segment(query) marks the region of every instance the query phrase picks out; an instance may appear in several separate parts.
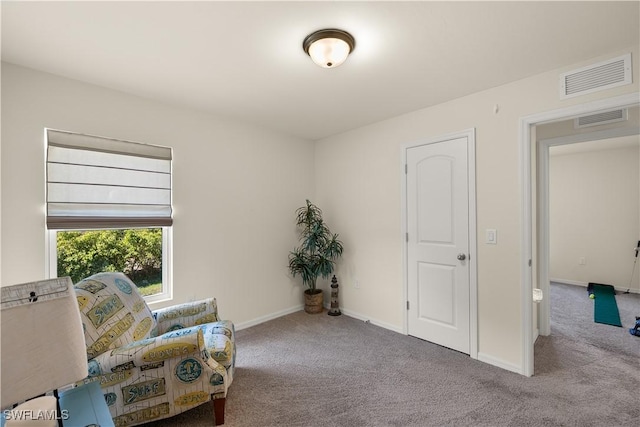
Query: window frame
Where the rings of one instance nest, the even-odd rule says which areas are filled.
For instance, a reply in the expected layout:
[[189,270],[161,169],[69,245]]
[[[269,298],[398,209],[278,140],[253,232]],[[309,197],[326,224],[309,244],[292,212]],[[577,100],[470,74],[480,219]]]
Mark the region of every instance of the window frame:
[[[162,227],[125,227],[122,229],[141,228],[162,228],[162,292],[153,295],[143,296],[144,300],[149,304],[159,303],[173,300],[172,263],[172,226],[164,226]],[[58,277],[57,266],[57,232],[74,231],[105,230],[103,229],[71,230],[57,229],[46,229],[46,252],[45,261],[46,277],[50,278],[54,278]]]

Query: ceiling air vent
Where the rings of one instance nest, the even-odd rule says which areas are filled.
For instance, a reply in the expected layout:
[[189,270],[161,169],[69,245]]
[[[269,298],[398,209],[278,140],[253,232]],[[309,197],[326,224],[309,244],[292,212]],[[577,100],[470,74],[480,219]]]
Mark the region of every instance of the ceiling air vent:
[[595,126],[617,122],[624,121],[628,119],[628,109],[617,109],[588,115],[575,118],[574,121],[574,126],[576,129],[581,128]]
[[615,87],[632,83],[631,54],[627,54],[622,56],[574,70],[560,75],[560,98],[565,99]]

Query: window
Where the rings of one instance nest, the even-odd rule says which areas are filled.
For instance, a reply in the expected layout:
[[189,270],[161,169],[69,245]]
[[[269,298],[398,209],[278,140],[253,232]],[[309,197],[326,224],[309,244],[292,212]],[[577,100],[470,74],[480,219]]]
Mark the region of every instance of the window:
[[171,194],[171,172],[172,150],[168,148],[46,129],[47,171],[47,209],[46,214],[49,244],[49,272],[51,277],[69,274],[74,282],[101,271],[122,271],[132,279],[149,302],[171,298],[171,233],[172,217]]
[[141,228],[119,229],[50,231],[51,276],[70,276],[74,284],[84,278],[103,271],[119,271],[125,273],[137,286],[140,292],[149,302],[170,299],[168,250],[170,239],[170,227],[160,228]]

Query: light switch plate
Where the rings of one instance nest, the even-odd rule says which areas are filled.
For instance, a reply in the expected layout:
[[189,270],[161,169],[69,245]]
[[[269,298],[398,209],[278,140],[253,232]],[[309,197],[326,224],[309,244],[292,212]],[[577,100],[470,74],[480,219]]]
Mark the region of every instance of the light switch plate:
[[486,243],[489,244],[497,244],[497,230],[495,229],[486,229]]

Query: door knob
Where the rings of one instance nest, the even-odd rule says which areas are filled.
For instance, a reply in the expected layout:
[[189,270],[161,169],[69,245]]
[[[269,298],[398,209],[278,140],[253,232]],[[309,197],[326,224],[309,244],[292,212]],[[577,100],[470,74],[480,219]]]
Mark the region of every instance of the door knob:
[[463,253],[461,253],[457,255],[457,259],[461,261],[465,260],[466,259],[466,255]]

